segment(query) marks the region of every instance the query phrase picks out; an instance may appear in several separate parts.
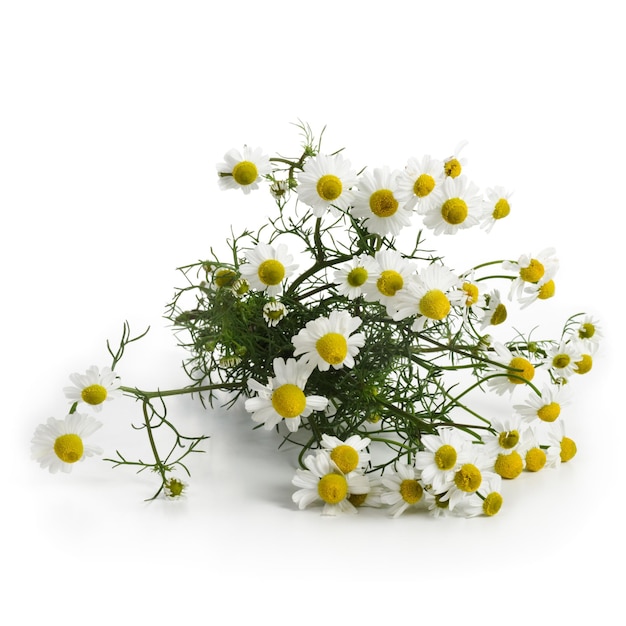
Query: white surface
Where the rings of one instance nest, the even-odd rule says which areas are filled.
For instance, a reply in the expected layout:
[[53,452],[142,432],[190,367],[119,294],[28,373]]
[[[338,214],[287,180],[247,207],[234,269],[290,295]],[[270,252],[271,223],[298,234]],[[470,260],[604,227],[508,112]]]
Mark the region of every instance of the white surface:
[[[601,620],[616,614],[623,585],[623,384],[617,360],[624,346],[617,299],[622,283],[624,101],[620,86],[625,49],[614,3],[545,3],[447,2],[436,8],[391,1],[377,7],[354,2],[275,3],[57,2],[3,2],[0,11],[0,204],[5,221],[1,234],[4,423],[6,427],[3,502],[4,535],[2,613],[18,605],[20,617],[9,622],[167,623],[171,620],[272,616],[275,623],[302,623],[347,617],[350,621],[456,619],[465,624]],[[410,514],[392,521],[379,511],[363,511],[355,518],[323,519],[316,510],[298,512],[291,502],[294,451],[280,450],[275,434],[252,430],[250,418],[240,410],[207,412],[189,398],[169,403],[170,413],[210,436],[206,455],[193,458],[191,486],[185,502],[143,502],[156,484],[150,476],[87,461],[68,476],[50,476],[29,459],[30,438],[36,425],[67,409],[62,393],[70,372],[109,362],[104,342],[117,339],[124,319],[137,331],[151,325],[149,338],[131,347],[120,368],[125,384],[166,388],[185,383],[180,352],[161,314],[180,279],[175,268],[203,257],[229,235],[229,227],[260,226],[272,204],[217,189],[215,166],[228,149],[249,143],[272,153],[295,154],[300,143],[293,123],[300,118],[317,130],[327,125],[324,147],[343,148],[356,165],[401,167],[408,156],[448,155],[460,140],[467,139],[468,174],[483,188],[498,183],[515,190],[512,216],[488,237],[481,231],[427,240],[457,267],[556,246],[561,263],[557,297],[534,315],[550,337],[570,313],[586,310],[601,319],[607,337],[592,373],[578,384],[567,428],[578,443],[579,455],[562,469],[506,483],[504,510],[495,519],[435,519]],[[127,451],[146,442],[130,428],[140,409],[130,401],[105,408],[104,442]]]

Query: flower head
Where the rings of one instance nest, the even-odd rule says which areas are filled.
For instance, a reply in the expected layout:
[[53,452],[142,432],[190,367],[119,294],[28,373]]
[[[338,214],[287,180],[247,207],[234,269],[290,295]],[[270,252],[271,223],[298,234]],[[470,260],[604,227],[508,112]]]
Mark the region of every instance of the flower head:
[[71,403],[80,402],[84,403],[88,405],[97,412],[101,411],[104,402],[112,400],[120,395],[120,379],[118,375],[108,367],[105,367],[100,370],[97,366],[91,366],[86,370],[85,374],[73,373],[69,377],[74,386],[70,387],[65,387],[63,390],[66,397]]
[[505,322],[508,316],[508,312],[505,304],[503,304],[499,290],[495,289],[486,296],[487,307],[484,311],[480,318],[481,324],[481,330],[485,330],[489,326],[493,326],[501,324]]
[[496,342],[494,348],[503,365],[491,365],[492,370],[502,375],[488,380],[488,386],[494,390],[499,395],[512,391],[522,384],[533,380],[535,373],[535,367],[528,359],[517,352],[513,352],[504,345],[500,343]]
[[509,298],[512,299],[513,296],[521,297],[525,288],[534,285],[543,285],[554,278],[559,266],[559,261],[555,256],[555,252],[554,248],[546,248],[536,255],[528,254],[521,255],[517,261],[505,261],[502,266],[505,270],[514,272],[517,276],[512,281]]
[[378,266],[374,258],[368,255],[364,254],[353,258],[345,263],[336,270],[334,274],[334,280],[337,284],[336,288],[338,293],[352,300],[362,295],[366,283],[371,276],[375,275],[378,270]]
[[334,436],[323,434],[321,443],[322,448],[328,450],[331,459],[345,475],[357,469],[361,469],[369,463],[370,456],[366,449],[372,441],[368,438],[362,438],[356,434],[349,437],[344,441]]
[[570,400],[570,394],[571,388],[566,385],[559,384],[544,386],[539,397],[534,391],[530,393],[525,403],[513,405],[513,409],[523,417],[528,423],[532,423],[538,420],[549,423],[554,422],[561,414],[562,407],[568,404]]
[[52,417],[48,419],[46,423],[38,426],[31,441],[31,454],[33,459],[40,463],[41,467],[53,473],[60,471],[69,473],[74,463],[81,461],[85,458],[102,452],[101,448],[85,444],[84,439],[92,434],[101,427],[102,423],[90,416],[75,412],[66,416],[62,421]]
[[281,293],[284,281],[289,278],[298,266],[293,263],[293,258],[288,252],[284,243],[275,246],[259,242],[255,247],[247,253],[247,263],[241,265],[240,272],[253,288],[265,292],[270,296],[275,296]]
[[269,157],[259,148],[252,149],[245,145],[242,152],[232,149],[225,154],[223,162],[217,165],[219,187],[223,189],[240,189],[246,194],[258,188],[258,183],[262,177],[270,173],[272,168]]
[[388,312],[394,309],[393,303],[398,293],[404,288],[415,271],[416,267],[415,263],[403,257],[400,252],[392,249],[384,249],[377,252],[374,257],[377,267],[375,271],[370,271],[367,280],[363,286],[363,296],[368,301],[377,301],[387,307]]
[[503,503],[503,499],[501,492],[502,479],[498,474],[489,473],[484,478],[478,491],[458,500],[454,508],[454,512],[464,517],[474,517],[479,515],[492,516],[497,514],[500,510]]
[[408,159],[406,166],[397,179],[397,196],[400,201],[405,202],[408,209],[413,209],[417,204],[417,211],[422,214],[427,211],[429,207],[438,194],[445,178],[443,163],[439,160],[426,155],[420,160],[413,157]]
[[558,380],[568,380],[576,370],[576,365],[582,358],[582,350],[578,343],[564,340],[557,345],[554,345],[546,350],[547,355],[544,363],[549,369],[552,375]]
[[486,197],[483,201],[482,212],[480,219],[480,224],[482,228],[489,232],[497,222],[507,217],[510,213],[511,208],[510,203],[511,192],[507,192],[503,187],[498,186],[488,189],[484,192]]
[[288,314],[288,310],[283,303],[275,300],[271,300],[264,305],[262,311],[264,319],[269,327],[274,327]]
[[456,234],[459,229],[466,229],[478,224],[482,203],[482,197],[477,186],[464,176],[460,176],[456,178],[449,177],[445,179],[440,193],[437,198],[437,202],[433,202],[425,213],[423,221],[426,227],[432,229],[435,235],[444,234]]
[[416,506],[422,499],[424,491],[423,485],[420,479],[420,471],[410,464],[399,463],[394,470],[386,473],[382,476],[381,480],[384,490],[381,495],[381,499],[384,504],[390,505],[389,513],[394,518],[398,517],[410,507]]
[[467,159],[463,157],[460,157],[460,153],[464,147],[468,144],[468,140],[462,140],[457,145],[454,150],[452,155],[448,156],[443,163],[445,175],[450,178],[456,178],[461,175],[462,169],[467,163]]

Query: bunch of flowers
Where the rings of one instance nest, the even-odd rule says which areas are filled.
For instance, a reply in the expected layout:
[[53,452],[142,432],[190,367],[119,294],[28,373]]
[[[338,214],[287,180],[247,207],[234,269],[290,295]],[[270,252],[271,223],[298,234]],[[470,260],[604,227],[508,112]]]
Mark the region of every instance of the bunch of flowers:
[[[513,338],[495,337],[514,303],[520,310],[553,297],[559,263],[553,248],[511,259],[484,262],[459,271],[424,246],[423,232],[456,237],[467,228],[479,227],[488,232],[511,212],[511,193],[499,185],[482,192],[466,175],[461,143],[450,157],[409,157],[402,169],[380,168],[356,171],[341,150],[327,154],[306,124],[302,126],[302,153],[297,157],[269,156],[259,149],[230,150],[217,167],[219,187],[248,195],[268,190],[275,202],[275,211],[261,228],[231,235],[227,259],[211,251],[211,257],[180,268],[186,282],[167,306],[167,316],[188,356],[184,366],[191,383],[182,389],[149,392],[122,385],[115,369],[127,345],[143,336],[132,337],[127,323],[117,350],[108,345],[113,367],[72,376],[73,387],[65,391],[72,408],[63,422],[53,419],[38,428],[33,441],[33,455],[45,468],[69,471],[75,461],[98,452],[81,441],[101,424],[76,410],[81,403],[96,409],[119,393],[139,399],[154,461],[129,461],[119,452],[109,462],[157,471],[162,481],[156,494],[179,497],[187,485],[173,474],[181,469],[190,474],[184,459],[205,437],[183,437],[166,413],[164,397],[190,392],[211,406],[218,397],[226,408],[242,402],[255,428],[273,430],[299,450],[292,501],[301,509],[317,503],[324,514],[355,513],[362,506],[382,507],[396,517],[412,506],[437,515],[495,515],[503,505],[503,481],[571,460],[577,445],[566,434],[562,409],[570,399],[573,379],[590,371],[602,332],[594,317],[580,312],[566,320],[559,338],[536,340],[517,332]],[[166,456],[158,451],[152,431],[163,426],[170,429],[174,443]],[[485,415],[485,394],[507,400],[508,411]]]

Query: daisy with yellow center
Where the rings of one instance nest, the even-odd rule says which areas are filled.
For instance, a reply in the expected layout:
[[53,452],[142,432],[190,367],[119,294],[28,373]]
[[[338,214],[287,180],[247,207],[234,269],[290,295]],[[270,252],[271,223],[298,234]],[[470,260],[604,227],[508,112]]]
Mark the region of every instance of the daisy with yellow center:
[[562,407],[567,405],[571,399],[571,388],[566,385],[556,384],[558,385],[547,385],[542,388],[540,396],[533,392],[529,394],[528,398],[524,404],[517,404],[513,405],[513,409],[527,422],[532,424],[539,421],[549,423],[556,421],[561,415]]
[[351,211],[353,217],[363,219],[365,228],[372,234],[397,236],[406,227],[410,226],[411,209],[407,208],[406,203],[399,200],[398,195],[397,172],[392,172],[386,167],[373,169],[373,173],[365,172],[358,181],[358,189],[355,194]]
[[410,507],[414,507],[419,504],[423,497],[424,492],[424,488],[420,478],[420,472],[414,466],[400,463],[396,466],[395,471],[387,472],[381,477],[383,489],[381,496],[381,501],[385,504],[389,505],[389,514],[396,519]]
[[415,321],[411,329],[417,331],[422,330],[428,322],[438,322],[444,320],[452,309],[452,305],[461,305],[465,296],[461,288],[461,282],[458,276],[448,268],[437,263],[433,263],[421,271],[409,281],[404,289],[397,296],[393,303],[394,310],[391,315],[395,321],[415,316]]
[[565,431],[564,422],[560,420],[551,426],[547,434],[547,438],[548,448],[546,452],[548,459],[548,463],[553,466],[557,466],[570,460],[577,454],[577,447],[575,441],[566,435]]
[[[536,255],[528,254],[521,255],[517,261],[507,261],[503,262],[502,266],[504,270],[513,272],[517,275],[512,281],[509,299],[512,299],[514,296],[521,297],[525,288],[531,285],[544,285],[553,279],[559,267],[559,262],[555,255],[555,248],[546,248]],[[550,284],[544,294],[545,297],[549,297],[551,285]]]
[[461,302],[463,317],[467,318],[468,313],[473,310],[480,310],[480,314],[488,302],[485,294],[481,293],[479,283],[474,280],[474,272],[473,270],[460,277],[460,288],[463,293],[462,295]]
[[331,459],[345,475],[355,470],[364,468],[370,460],[370,456],[366,449],[372,441],[368,438],[362,438],[357,435],[353,435],[343,441],[337,437],[323,434],[321,444],[323,449],[328,450]]
[[378,302],[387,307],[388,315],[393,309],[393,303],[398,293],[404,288],[416,269],[416,263],[404,258],[398,251],[391,249],[386,249],[377,252],[374,257],[376,268],[372,267],[367,280],[363,286],[363,294],[366,301],[373,302]]
[[275,300],[273,300],[266,303],[262,308],[263,317],[269,327],[274,327],[288,314],[288,310],[283,303]]
[[332,460],[326,450],[307,456],[304,460],[305,469],[297,469],[291,484],[300,488],[291,497],[301,510],[314,503],[321,503],[323,506],[322,515],[354,514],[358,509],[351,503],[351,498],[357,498],[357,505],[360,504],[361,496],[366,496],[370,490],[370,485],[367,477],[358,471],[354,471],[347,474],[343,473]]
[[460,153],[464,147],[468,144],[468,140],[463,140],[457,144],[452,155],[448,156],[443,162],[443,168],[445,176],[452,178],[456,178],[461,175],[463,168],[467,163],[467,158],[460,157]]
[[588,373],[593,368],[593,359],[599,344],[595,343],[589,343],[585,344],[577,340],[575,342],[579,347],[581,354],[580,359],[575,362],[574,367],[574,373],[582,375]]
[[460,176],[456,178],[447,177],[441,188],[441,192],[437,198],[437,202],[433,202],[424,214],[423,222],[426,227],[432,229],[435,235],[444,234],[455,234],[461,229],[466,229],[478,224],[482,205],[482,196],[477,186],[464,176]]
[[568,380],[575,371],[576,363],[582,359],[582,352],[580,346],[575,342],[563,340],[559,345],[555,345],[546,350],[546,357],[544,362],[553,376],[558,380]]
[[507,306],[502,303],[501,295],[497,289],[490,292],[486,297],[487,308],[484,311],[480,319],[481,324],[480,329],[484,330],[489,326],[499,325],[505,322],[508,316]]
[[318,155],[308,160],[305,164],[302,172],[297,175],[298,185],[296,189],[299,199],[310,207],[315,217],[322,217],[329,209],[334,216],[340,216],[339,209],[346,210],[351,205],[353,197],[352,189],[357,183],[356,172],[352,170],[350,163],[340,154],[332,155]]
[[467,455],[463,462],[455,470],[452,482],[449,488],[442,499],[448,502],[449,509],[453,511],[458,503],[462,500],[478,492],[485,481],[494,479],[495,474],[492,469],[493,463],[492,459],[482,450],[482,446],[472,445],[468,451]]
[[518,414],[510,416],[493,418],[491,421],[491,426],[494,432],[485,433],[483,436],[484,448],[486,454],[495,457],[499,454],[508,455],[519,450],[524,444],[529,431],[527,422]]
[[270,159],[260,148],[250,148],[245,145],[242,152],[232,149],[225,154],[223,162],[217,165],[219,187],[223,190],[230,189],[240,189],[246,194],[258,188],[258,182],[265,176],[271,173],[272,169]]
[[352,368],[355,362],[354,358],[365,343],[365,336],[361,333],[355,333],[356,329],[363,323],[359,317],[353,317],[346,311],[335,310],[330,313],[328,317],[320,317],[307,323],[305,327],[296,335],[291,338],[295,349],[293,353],[295,357],[302,355],[303,361],[313,368],[317,367],[320,371],[326,371],[330,369]]
[[74,386],[70,387],[65,387],[63,390],[66,397],[71,403],[84,403],[90,406],[90,408],[97,412],[101,411],[104,402],[110,401],[118,397],[121,393],[119,389],[121,380],[117,374],[108,367],[100,369],[96,366],[91,366],[86,370],[85,374],[73,373],[69,377]]
[[591,315],[585,315],[579,323],[573,334],[574,339],[580,342],[580,344],[584,349],[597,347],[602,339],[603,335],[601,327],[598,321]]
[[84,440],[101,427],[102,423],[89,416],[75,412],[68,415],[62,420],[50,417],[46,423],[38,426],[31,441],[31,456],[43,469],[47,469],[52,473],[62,472],[69,473],[74,463],[81,461],[85,458],[102,453],[101,448],[86,444]]
[[437,435],[424,435],[421,440],[424,449],[415,453],[415,467],[421,471],[422,482],[426,485],[430,485],[432,492],[438,494],[445,492],[451,486],[456,469],[463,463],[469,449],[470,442],[457,430],[449,427],[438,428]]
[[524,285],[523,293],[519,295],[518,300],[521,306],[520,308],[524,309],[537,300],[546,300],[554,297],[556,290],[556,285],[553,278],[545,278],[535,283]]
[[241,274],[248,282],[252,288],[261,291],[272,297],[281,293],[285,282],[292,274],[299,265],[293,263],[293,258],[289,253],[284,243],[275,246],[259,242],[255,247],[246,253],[247,263],[241,265],[240,270]]
[[499,475],[491,473],[487,475],[483,480],[479,490],[460,499],[456,504],[454,508],[454,513],[467,518],[478,516],[485,516],[490,517],[496,515],[501,509],[503,502],[503,498],[501,494],[502,488],[502,479]]
[[495,342],[493,346],[501,365],[491,364],[491,371],[502,375],[491,378],[487,381],[488,386],[499,395],[509,392],[513,392],[517,387],[533,380],[535,373],[535,367],[526,357],[516,352],[514,353],[501,343]]
[[378,266],[373,257],[364,254],[354,258],[337,269],[334,274],[334,281],[336,285],[336,289],[339,294],[352,300],[362,295],[364,287],[370,276],[377,274]]
[[273,360],[274,377],[269,380],[267,386],[251,379],[248,384],[250,390],[257,393],[256,397],[248,398],[245,402],[245,409],[252,414],[252,420],[263,425],[266,430],[272,429],[283,421],[290,432],[296,432],[301,424],[301,418],[309,416],[313,411],[323,411],[328,405],[327,398],[315,395],[307,396],[304,391],[311,370],[302,362],[292,358],[285,360],[280,357]]
[[492,230],[493,226],[499,221],[507,217],[510,213],[510,202],[511,192],[507,192],[503,187],[497,186],[493,188],[489,188],[484,191],[486,197],[483,201],[482,212],[480,219],[480,226],[488,233]]
[[404,169],[399,175],[397,181],[397,195],[399,200],[406,203],[407,210],[417,207],[418,213],[424,213],[436,197],[445,178],[443,163],[439,160],[426,155],[421,160],[414,158],[409,158]]

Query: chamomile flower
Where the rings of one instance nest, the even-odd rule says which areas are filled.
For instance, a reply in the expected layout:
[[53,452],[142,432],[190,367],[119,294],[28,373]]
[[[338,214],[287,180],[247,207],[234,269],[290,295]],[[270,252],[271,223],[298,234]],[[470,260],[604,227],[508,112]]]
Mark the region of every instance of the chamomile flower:
[[461,304],[465,296],[461,288],[462,284],[458,276],[448,268],[442,265],[432,263],[406,284],[405,288],[398,293],[393,303],[394,310],[392,316],[394,320],[401,320],[412,316],[416,317],[412,329],[418,331],[423,329],[427,322],[432,321],[438,322],[446,318],[450,312],[453,304]]
[[67,473],[71,471],[73,464],[91,456],[102,453],[101,448],[85,444],[84,439],[92,434],[101,427],[102,423],[90,416],[75,412],[68,415],[62,420],[51,417],[46,423],[38,426],[31,441],[31,457],[40,464],[43,469],[48,469],[52,474],[61,471]]
[[445,492],[439,493],[435,493],[426,486],[424,489],[423,500],[425,506],[429,514],[433,517],[447,517],[453,514],[450,510],[448,501],[443,499]]
[[392,517],[397,518],[409,508],[417,505],[422,499],[424,491],[419,472],[414,466],[408,464],[398,463],[394,471],[385,473],[381,478],[382,485],[384,490],[381,495],[381,501],[385,504],[389,505],[389,512]]
[[344,441],[334,436],[323,434],[321,443],[322,448],[328,450],[331,459],[345,475],[357,469],[361,469],[366,466],[370,459],[370,455],[366,450],[371,442],[370,438],[362,438],[356,434],[349,437]]
[[255,247],[247,252],[246,257],[248,262],[240,266],[240,271],[242,275],[254,289],[264,291],[271,297],[275,296],[282,292],[283,284],[286,279],[290,277],[298,265],[293,263],[293,257],[289,254],[285,243],[275,246],[259,242]]
[[217,165],[219,187],[223,189],[240,189],[246,194],[258,188],[258,183],[262,177],[270,173],[272,168],[269,156],[263,153],[262,149],[258,148],[253,149],[245,145],[242,152],[232,149],[225,154],[223,162]]
[[448,156],[443,162],[444,172],[447,177],[452,178],[456,178],[461,175],[462,169],[467,163],[467,159],[463,157],[460,157],[460,153],[464,147],[468,144],[468,140],[462,140],[456,146],[452,155]]
[[398,251],[391,249],[385,249],[377,252],[374,257],[377,266],[376,271],[370,271],[367,279],[363,286],[363,293],[365,300],[380,303],[388,308],[388,313],[398,292],[403,289],[416,269],[416,264],[402,256]]
[[478,224],[482,205],[482,196],[477,186],[463,175],[457,178],[450,177],[446,178],[437,197],[437,201],[432,203],[424,214],[423,222],[426,227],[432,229],[435,235],[444,234],[456,234],[459,229],[466,229]]
[[502,375],[491,378],[487,381],[488,386],[499,395],[509,392],[513,392],[518,386],[530,381],[534,378],[535,372],[535,367],[527,358],[516,352],[514,353],[501,343],[495,342],[493,346],[502,365],[491,364],[491,371]]
[[336,289],[339,294],[352,300],[362,295],[364,286],[370,276],[376,274],[378,266],[373,257],[365,254],[353,257],[353,258],[345,263],[336,270],[334,274],[334,280],[336,284]]
[[426,211],[437,194],[445,178],[443,163],[439,160],[426,155],[420,160],[416,158],[409,158],[403,171],[397,177],[397,196],[399,200],[406,203],[407,209],[412,209],[417,205],[418,214]]
[[343,367],[352,368],[355,362],[354,358],[365,343],[365,336],[361,333],[355,333],[356,329],[362,324],[361,318],[352,316],[348,311],[333,310],[328,317],[320,317],[307,323],[292,340],[295,349],[293,353],[295,357],[303,355],[303,361],[312,367],[316,367],[323,372],[331,368],[338,369]]
[[539,471],[545,467],[548,461],[547,453],[539,443],[535,428],[530,427],[527,432],[527,436],[522,444],[518,449],[519,454],[523,459],[524,469],[531,472],[535,472]]
[[73,373],[69,377],[74,386],[70,387],[65,387],[63,390],[66,397],[71,403],[82,402],[88,405],[97,412],[101,411],[104,402],[110,401],[120,396],[120,379],[118,375],[108,367],[105,367],[100,370],[97,366],[91,366],[86,370],[85,374]]
[[406,204],[398,199],[397,172],[392,172],[387,167],[374,169],[372,173],[364,172],[358,182],[358,189],[355,194],[351,211],[353,216],[364,220],[364,227],[371,233],[396,236],[406,227],[410,225],[411,210],[407,208]]
[[357,184],[357,176],[350,163],[341,154],[327,155],[319,154],[306,161],[302,172],[297,175],[298,182],[297,193],[301,201],[311,207],[313,214],[317,217],[322,217],[329,209],[334,216],[340,216],[340,209],[345,210],[352,204],[353,194],[351,188]]
[[485,330],[489,326],[493,326],[501,324],[505,322],[508,316],[508,312],[505,304],[503,304],[499,290],[496,289],[490,292],[486,297],[487,306],[480,318],[481,330]]
[[250,390],[256,392],[257,396],[245,400],[245,409],[252,414],[253,421],[263,424],[266,431],[271,429],[283,421],[290,432],[296,432],[301,423],[301,417],[307,417],[314,411],[321,411],[325,409],[328,403],[327,398],[315,395],[307,396],[304,391],[311,370],[303,363],[292,358],[286,360],[276,357],[273,361],[274,377],[269,380],[267,385],[263,385],[255,380],[250,380],[248,384]]
[[484,191],[486,197],[483,201],[482,212],[480,219],[480,226],[488,233],[499,220],[503,219],[509,215],[511,209],[509,201],[512,193],[507,191],[501,186],[496,186],[493,188],[489,188]]
[[555,248],[546,248],[536,255],[528,254],[521,255],[517,261],[505,261],[502,266],[504,270],[514,272],[517,276],[512,281],[509,298],[512,299],[515,294],[518,297],[522,296],[524,289],[530,285],[539,283],[544,284],[548,281],[554,278],[559,266],[559,262],[555,255]]
[[521,415],[517,414],[509,416],[492,418],[491,422],[491,427],[495,432],[484,433],[483,438],[485,453],[494,457],[500,454],[508,455],[518,450],[523,445],[528,429],[528,423],[522,419]]
[[168,479],[164,486],[163,491],[166,498],[170,500],[174,500],[184,498],[185,492],[189,484],[173,477]]
[[553,376],[558,380],[562,380],[567,381],[575,371],[576,367],[576,363],[582,359],[582,351],[577,343],[563,340],[558,345],[554,345],[546,350],[546,357],[544,362]]
[[283,303],[275,300],[271,300],[264,305],[262,311],[264,319],[269,327],[274,327],[288,314],[288,310]]
[[547,385],[542,388],[540,396],[532,391],[528,396],[524,404],[513,404],[513,409],[525,420],[529,423],[539,421],[550,423],[558,419],[561,414],[562,407],[567,405],[570,401],[570,396],[571,388],[566,385],[556,384],[558,385]]
[[546,300],[553,297],[556,292],[556,285],[554,279],[545,277],[536,283],[534,283],[525,285],[522,293],[518,295],[518,300],[521,306],[521,309],[524,309],[537,300]]
[[438,428],[437,435],[426,435],[422,437],[423,450],[415,453],[415,467],[421,471],[422,482],[426,485],[430,485],[434,494],[440,494],[446,491],[452,483],[455,472],[467,454],[469,443],[458,431],[450,427]]
[[588,373],[593,368],[593,359],[599,344],[589,342],[585,343],[578,341],[576,343],[579,347],[581,354],[580,359],[575,362],[574,367],[574,373],[582,375]]
[[468,495],[457,502],[454,508],[454,512],[464,517],[474,517],[480,515],[484,515],[490,517],[497,514],[500,510],[503,503],[503,498],[501,494],[502,484],[502,480],[500,476],[496,474],[488,474],[484,479],[478,491]]
[[472,271],[460,277],[461,283],[460,288],[463,293],[460,299],[464,317],[472,310],[483,309],[486,305],[487,299],[485,294],[481,293],[481,289],[478,282],[474,278],[474,272]]
[[547,434],[547,439],[548,447],[547,452],[548,461],[551,465],[556,466],[561,463],[567,462],[573,458],[577,452],[577,446],[573,439],[567,436],[565,432],[564,422],[560,419],[557,423],[552,424]]
[[598,321],[591,315],[585,315],[572,332],[573,338],[579,342],[583,349],[598,345],[603,336],[602,329]]
[[308,455],[304,460],[305,469],[297,469],[292,484],[300,489],[292,495],[292,499],[301,511],[314,502],[323,503],[322,515],[336,515],[344,513],[353,514],[357,512],[357,508],[349,501],[351,497],[367,494],[370,488],[369,482],[366,476],[358,472],[353,472],[345,474],[339,470],[326,451],[321,451],[316,454]]

